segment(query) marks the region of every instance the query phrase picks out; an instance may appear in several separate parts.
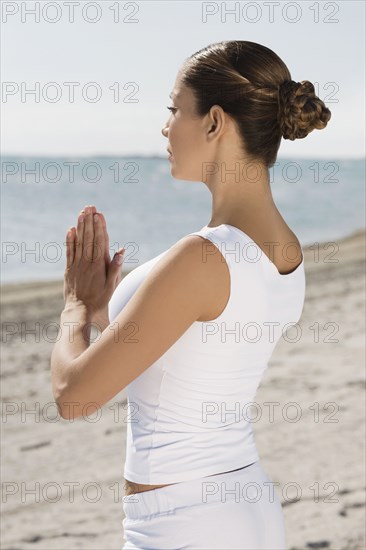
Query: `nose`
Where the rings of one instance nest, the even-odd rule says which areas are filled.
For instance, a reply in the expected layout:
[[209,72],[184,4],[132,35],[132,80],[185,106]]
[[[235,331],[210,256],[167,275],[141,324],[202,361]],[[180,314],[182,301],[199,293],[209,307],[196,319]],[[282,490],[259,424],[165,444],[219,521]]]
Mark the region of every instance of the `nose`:
[[161,132],[164,137],[168,137],[168,129],[166,124],[162,129],[162,131]]

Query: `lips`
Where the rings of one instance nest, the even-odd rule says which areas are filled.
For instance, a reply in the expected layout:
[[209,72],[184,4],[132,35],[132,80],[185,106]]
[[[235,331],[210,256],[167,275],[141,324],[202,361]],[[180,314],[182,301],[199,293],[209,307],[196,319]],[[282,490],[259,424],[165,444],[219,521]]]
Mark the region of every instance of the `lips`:
[[171,155],[172,155],[171,149],[170,151],[168,148],[166,149],[170,156]]

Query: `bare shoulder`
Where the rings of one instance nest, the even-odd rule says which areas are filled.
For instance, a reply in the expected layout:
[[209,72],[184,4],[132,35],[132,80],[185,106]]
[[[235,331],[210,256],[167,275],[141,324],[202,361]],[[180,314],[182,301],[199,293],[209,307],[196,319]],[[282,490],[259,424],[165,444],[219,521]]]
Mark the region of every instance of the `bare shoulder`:
[[192,300],[199,300],[201,304],[201,314],[197,321],[207,321],[212,320],[219,316],[224,309],[229,299],[230,291],[230,271],[223,255],[218,248],[208,239],[204,236],[198,235],[188,235],[179,240],[164,257],[168,263],[178,261],[176,268],[181,269],[182,276],[187,277],[193,277],[197,283],[193,286],[200,295],[192,295]]
[[275,249],[273,262],[276,266],[278,271],[282,274],[288,274],[295,270],[302,261],[302,250],[300,241],[293,231],[288,226],[286,230],[279,234],[278,239],[279,246]]

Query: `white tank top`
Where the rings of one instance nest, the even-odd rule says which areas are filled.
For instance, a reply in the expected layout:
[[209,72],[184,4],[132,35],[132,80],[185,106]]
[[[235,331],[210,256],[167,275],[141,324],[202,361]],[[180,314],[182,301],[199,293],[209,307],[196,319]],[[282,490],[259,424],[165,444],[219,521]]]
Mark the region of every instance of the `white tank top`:
[[[230,297],[222,313],[212,321],[194,322],[178,340],[154,363],[126,387],[128,407],[126,413],[127,441],[124,477],[130,481],[143,484],[166,484],[180,482],[241,468],[259,459],[252,428],[258,409],[250,407],[277,342],[290,326],[297,323],[302,313],[305,295],[304,259],[291,274],[281,275],[265,253],[242,230],[227,224],[222,224],[216,227],[205,227],[188,235],[199,235],[212,242],[205,249],[209,255],[211,246],[217,246],[228,265],[230,276]],[[134,269],[120,282],[109,303],[109,318],[111,323],[127,303],[153,267],[169,249]],[[298,257],[293,266],[301,262]]]

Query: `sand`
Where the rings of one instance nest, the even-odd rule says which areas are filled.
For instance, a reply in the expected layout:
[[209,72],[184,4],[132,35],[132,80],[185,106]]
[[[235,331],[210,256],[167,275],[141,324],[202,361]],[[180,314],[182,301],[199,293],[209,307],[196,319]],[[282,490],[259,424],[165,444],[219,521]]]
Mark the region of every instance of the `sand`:
[[[307,282],[305,307],[300,321],[301,337],[293,343],[280,339],[255,398],[263,415],[253,426],[259,453],[266,472],[277,485],[285,516],[289,549],[325,548],[351,550],[365,549],[365,367],[365,234],[363,230],[335,243],[339,248],[332,257],[332,247],[319,246],[320,255],[305,247],[305,266]],[[2,286],[2,502],[2,549],[119,549],[123,547],[122,508],[126,425],[128,418],[124,391],[119,394],[95,415],[70,421],[59,418],[53,401],[49,362],[60,314],[63,306],[62,281]],[[271,419],[267,403],[277,403]],[[292,330],[287,334],[295,340]]]

